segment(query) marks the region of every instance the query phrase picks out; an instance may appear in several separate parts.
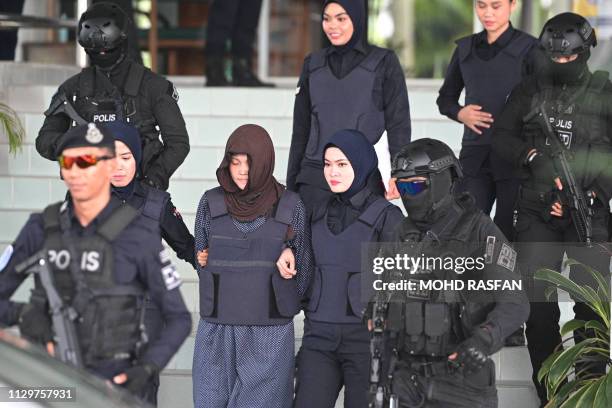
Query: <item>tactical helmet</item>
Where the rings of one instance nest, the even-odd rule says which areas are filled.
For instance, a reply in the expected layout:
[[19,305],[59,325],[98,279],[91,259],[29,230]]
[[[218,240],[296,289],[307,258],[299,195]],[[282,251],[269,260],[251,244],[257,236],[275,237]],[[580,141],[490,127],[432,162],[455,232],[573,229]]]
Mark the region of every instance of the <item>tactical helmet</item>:
[[575,13],[567,12],[558,15],[547,21],[544,26],[539,38],[541,46],[547,54],[553,57],[566,56],[587,52],[591,47],[595,47],[597,43],[595,32],[589,22],[583,17]]
[[401,149],[394,157],[392,163],[392,177],[400,179],[418,176],[426,176],[433,173],[440,173],[446,169],[450,169],[454,179],[463,177],[463,174],[460,163],[451,148],[444,143],[438,140],[427,138],[423,138],[412,142]]
[[123,10],[118,6],[114,4],[106,2],[101,2],[91,5],[82,15],[79,21],[78,28],[78,41],[80,45],[88,51],[98,52],[103,51],[108,51],[119,47],[127,38],[126,30],[128,26],[129,19]]

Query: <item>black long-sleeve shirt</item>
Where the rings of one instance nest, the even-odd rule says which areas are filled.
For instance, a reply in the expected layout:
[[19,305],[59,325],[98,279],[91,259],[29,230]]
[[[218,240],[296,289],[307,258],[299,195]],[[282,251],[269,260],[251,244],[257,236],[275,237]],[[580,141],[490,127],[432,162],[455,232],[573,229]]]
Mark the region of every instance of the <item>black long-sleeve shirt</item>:
[[[185,224],[180,214],[169,198],[161,215],[160,224],[161,236],[175,252],[178,258],[187,262],[196,268],[194,248],[195,248],[194,237]],[[136,181],[133,194],[125,201],[133,207],[139,209],[143,207],[147,198],[147,188],[153,188],[142,184],[140,181]]]
[[[374,95],[374,102],[383,110],[389,146],[389,151],[392,156],[411,140],[411,126],[409,102],[404,73],[397,57],[394,53],[389,53],[382,61],[383,66],[376,81],[382,84],[382,95]],[[301,168],[301,164],[308,141],[311,123],[311,102],[309,88],[309,71],[310,55],[305,59],[298,85],[294,108],[293,131],[287,173],[287,189],[296,191],[296,180]],[[332,47],[327,48],[328,63],[333,74],[339,78],[343,78],[362,62],[369,54],[372,48],[366,44],[358,43],[350,50],[341,54]]]
[[[459,62],[458,49],[455,49],[448,67],[443,84],[439,91],[439,95],[436,102],[438,106],[440,113],[455,121],[459,122],[457,114],[464,107],[458,102],[465,85]],[[494,42],[489,44],[487,38],[487,32],[484,30],[475,35],[474,51],[479,58],[485,61],[492,59],[518,36],[519,32],[510,25],[508,29]],[[531,50],[523,61],[522,72],[523,77],[536,71],[536,58],[534,54],[538,51]]]

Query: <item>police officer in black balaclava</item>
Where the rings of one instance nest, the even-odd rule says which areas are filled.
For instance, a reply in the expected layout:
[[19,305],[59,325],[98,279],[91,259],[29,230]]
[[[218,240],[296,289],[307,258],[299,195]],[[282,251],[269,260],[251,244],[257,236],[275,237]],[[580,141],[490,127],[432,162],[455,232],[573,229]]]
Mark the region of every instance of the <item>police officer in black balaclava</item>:
[[[576,228],[570,215],[575,211],[570,202],[567,183],[542,123],[548,121],[566,152],[569,164],[579,190],[591,208],[592,243],[600,243],[608,240],[609,201],[612,196],[612,182],[610,169],[612,145],[612,86],[608,72],[598,71],[591,73],[587,64],[591,48],[597,44],[595,32],[587,20],[575,13],[562,13],[549,20],[545,25],[540,36],[540,46],[547,57],[540,75],[525,78],[513,91],[495,127],[493,138],[493,147],[499,155],[511,161],[522,177],[519,197],[514,220],[517,246],[522,272],[531,277],[540,267],[560,271],[564,252],[569,257],[587,264],[607,276],[610,269],[610,255],[604,251],[581,248]],[[538,382],[536,376],[543,362],[561,342],[559,331],[560,311],[555,297],[547,302],[544,293],[546,288],[536,283],[528,289],[532,305],[526,333],[533,370],[533,379],[543,406],[547,400],[545,387]],[[574,308],[577,320],[597,320],[596,314],[582,302],[577,302]],[[581,285],[594,286],[581,266],[571,266],[570,276]],[[585,337],[585,331],[578,330],[573,333],[577,342]],[[549,118],[541,118],[536,109],[543,105]],[[595,364],[591,366],[591,372],[601,372],[605,367]]]
[[[422,258],[422,266],[409,270],[392,267],[379,275],[388,283],[414,282],[405,289],[388,289],[378,286],[374,300],[384,300],[388,307],[374,310],[384,310],[382,327],[385,332],[384,361],[378,375],[385,387],[381,388],[387,405],[403,408],[421,407],[497,407],[497,392],[495,386],[495,368],[490,356],[503,347],[505,339],[527,319],[528,311],[525,295],[521,289],[484,291],[467,289],[469,284],[497,280],[501,282],[520,282],[520,277],[516,272],[516,254],[492,220],[476,207],[473,197],[468,193],[454,195],[455,186],[462,175],[461,165],[450,148],[441,141],[426,138],[417,140],[404,147],[393,159],[392,174],[408,214],[396,230],[394,241],[383,248],[381,253],[384,258],[409,257]],[[419,289],[419,281],[460,281],[465,283],[465,288],[434,290]],[[373,321],[380,322],[377,311]],[[470,264],[462,261],[470,258],[474,261]],[[454,267],[446,267],[449,258]],[[434,262],[444,258],[444,265]],[[371,401],[377,396],[374,391]],[[434,259],[433,263],[424,259]]]
[[172,83],[130,59],[127,52],[127,32],[129,20],[125,13],[116,5],[105,2],[94,3],[81,17],[78,26],[78,40],[89,56],[92,65],[66,81],[61,85],[52,100],[36,142],[37,151],[45,158],[55,160],[53,153],[59,139],[70,127],[87,122],[99,123],[104,122],[124,121],[136,127],[141,134],[143,154],[141,178],[149,185],[164,190],[168,188],[170,177],[183,162],[189,151],[189,141],[184,120],[178,105],[178,93]]

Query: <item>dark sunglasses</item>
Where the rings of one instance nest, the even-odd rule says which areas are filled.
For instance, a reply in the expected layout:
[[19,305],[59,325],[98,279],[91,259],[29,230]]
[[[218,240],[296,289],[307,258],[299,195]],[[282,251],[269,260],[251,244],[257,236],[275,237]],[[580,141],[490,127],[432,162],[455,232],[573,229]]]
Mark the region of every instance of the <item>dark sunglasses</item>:
[[99,156],[89,155],[71,156],[67,156],[61,155],[58,159],[61,168],[68,170],[72,168],[75,163],[79,168],[84,169],[88,168],[95,165],[101,161],[115,159],[111,156]]
[[402,195],[410,195],[414,196],[426,190],[429,186],[429,180],[420,180],[416,181],[396,181],[397,188],[401,196]]

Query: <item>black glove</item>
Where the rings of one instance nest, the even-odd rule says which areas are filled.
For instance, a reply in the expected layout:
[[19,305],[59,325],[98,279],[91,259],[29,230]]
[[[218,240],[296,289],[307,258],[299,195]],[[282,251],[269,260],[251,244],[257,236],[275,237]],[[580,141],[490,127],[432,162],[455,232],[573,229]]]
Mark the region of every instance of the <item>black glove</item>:
[[550,155],[541,153],[542,152],[536,152],[532,159],[528,159],[527,164],[531,170],[531,174],[535,177],[541,178],[542,177],[550,177],[550,182],[554,187],[554,181],[555,177],[558,177],[558,172],[555,166],[553,158]]
[[127,381],[123,385],[131,394],[140,395],[144,391],[146,386],[153,380],[154,376],[158,374],[160,370],[154,363],[144,363],[142,364],[136,365],[124,371],[127,376]]
[[455,359],[448,358],[451,365],[457,368],[462,367],[468,373],[478,371],[484,367],[488,360],[488,350],[492,340],[487,328],[478,328],[474,334],[463,342],[457,347]]
[[52,322],[45,305],[34,303],[27,303],[21,310],[19,318],[19,327],[21,336],[24,337],[34,343],[38,343],[44,345],[49,342],[53,341],[53,337]]
[[6,316],[6,321],[0,323],[0,327],[4,327],[4,326],[8,327],[16,325],[19,323],[19,319],[24,308],[26,304],[19,302],[10,302],[10,305],[7,311]]

